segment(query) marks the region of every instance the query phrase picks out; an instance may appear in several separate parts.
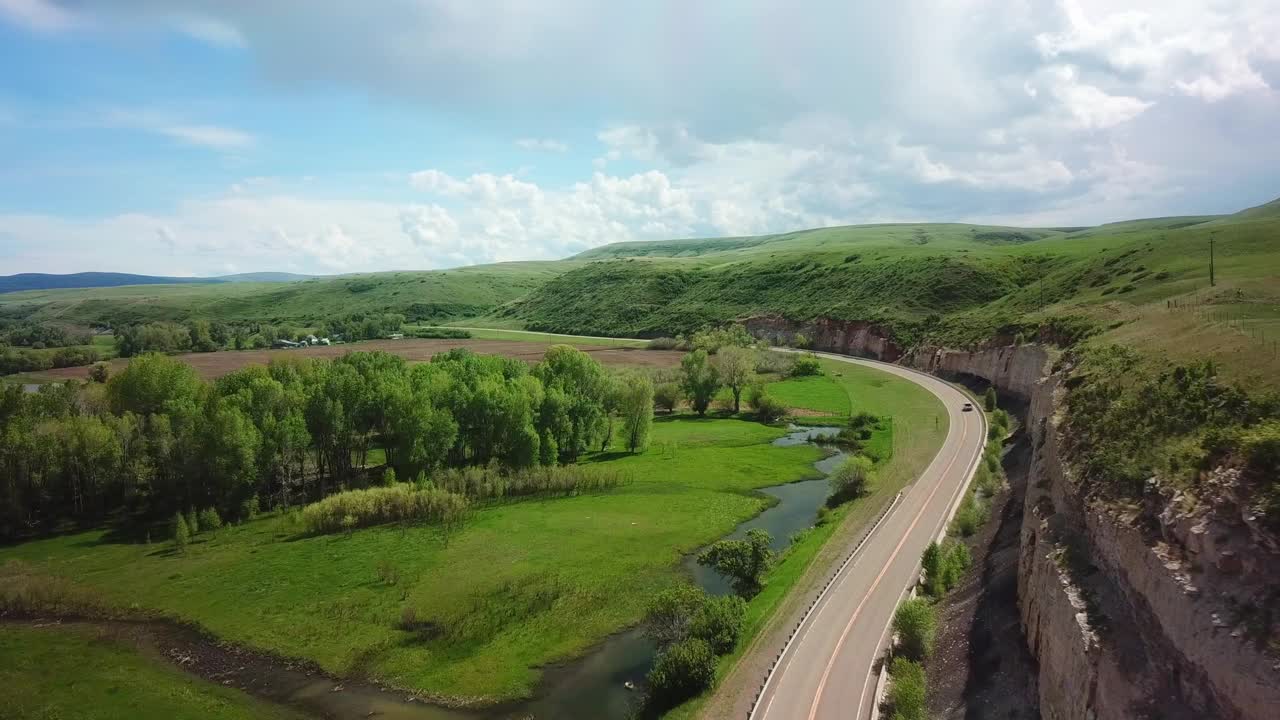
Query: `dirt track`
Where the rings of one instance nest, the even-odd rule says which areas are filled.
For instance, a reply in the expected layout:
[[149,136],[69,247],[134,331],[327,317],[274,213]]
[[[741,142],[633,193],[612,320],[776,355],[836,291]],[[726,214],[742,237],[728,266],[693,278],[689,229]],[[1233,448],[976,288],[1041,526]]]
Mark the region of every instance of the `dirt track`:
[[[190,353],[174,356],[190,365],[204,378],[216,378],[249,365],[265,365],[272,357],[339,357],[350,352],[382,350],[403,357],[411,362],[427,361],[435,354],[459,347],[468,348],[478,353],[495,354],[516,358],[532,363],[539,360],[552,343],[479,339],[406,339],[370,341],[343,345],[321,346],[284,350],[223,351],[208,353]],[[567,343],[587,353],[605,365],[664,368],[678,366],[682,353],[675,351],[651,350],[636,348],[614,348],[596,345],[575,345]],[[88,369],[82,366],[56,369],[32,374],[34,379],[45,380],[85,379]],[[128,364],[126,358],[109,361],[113,373],[123,369]]]

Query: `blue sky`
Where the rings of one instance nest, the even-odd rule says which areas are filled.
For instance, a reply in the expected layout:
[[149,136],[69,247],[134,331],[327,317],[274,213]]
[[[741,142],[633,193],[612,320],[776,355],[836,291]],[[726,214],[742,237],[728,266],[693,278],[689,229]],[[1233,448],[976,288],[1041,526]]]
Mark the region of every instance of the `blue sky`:
[[895,221],[956,221],[1072,226],[1145,216],[1232,211],[1280,196],[1280,47],[1276,0],[1123,0],[960,0],[857,5],[841,2],[651,2],[396,0],[371,4],[233,0],[0,0],[0,273],[103,270],[197,275],[266,270],[329,272],[432,268],[508,260],[557,258],[611,241],[765,233],[830,224]]

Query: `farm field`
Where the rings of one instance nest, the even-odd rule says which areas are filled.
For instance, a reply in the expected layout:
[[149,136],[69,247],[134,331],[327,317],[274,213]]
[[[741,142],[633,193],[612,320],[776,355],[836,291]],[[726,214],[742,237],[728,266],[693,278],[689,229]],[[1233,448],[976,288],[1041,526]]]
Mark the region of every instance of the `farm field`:
[[[304,536],[292,514],[277,515],[199,535],[185,555],[176,554],[169,543],[121,543],[102,531],[73,534],[0,549],[0,585],[19,574],[50,574],[71,580],[114,608],[139,608],[198,623],[221,638],[286,655],[311,659],[335,674],[366,674],[396,685],[451,697],[496,699],[526,696],[536,688],[540,665],[575,656],[615,630],[637,622],[649,595],[682,579],[681,558],[765,508],[769,500],[752,489],[816,476],[811,464],[822,455],[814,446],[775,447],[769,443],[786,431],[741,419],[680,414],[656,421],[650,449],[634,456],[612,451],[587,457],[584,462],[627,471],[633,481],[612,492],[486,506],[459,530],[447,535],[437,527],[376,527],[346,535]],[[845,395],[851,409],[894,416],[894,456],[882,470],[885,493],[927,461],[946,428],[936,432],[928,393],[873,370],[845,367],[832,387]],[[809,534],[773,571],[767,588],[750,604],[748,633],[757,630],[829,536],[832,525]],[[422,630],[399,629],[406,612],[423,623]],[[773,384],[781,393],[809,381],[784,380]],[[861,500],[839,515],[863,513]]]
[[[682,353],[674,351],[647,350],[602,342],[589,343],[569,342],[564,338],[549,342],[535,336],[531,339],[424,339],[378,340],[339,345],[309,347],[285,350],[260,350],[222,351],[207,353],[185,353],[174,357],[191,366],[204,378],[213,379],[249,365],[265,365],[274,357],[334,358],[356,351],[385,351],[413,362],[427,361],[436,354],[455,348],[466,348],[479,353],[500,355],[520,359],[530,363],[538,361],[552,344],[569,344],[587,353],[604,365],[661,368],[678,366]],[[85,379],[87,367],[71,367],[23,374],[22,378],[29,382],[43,382],[70,379]],[[113,373],[123,369],[128,364],[128,359],[118,358],[109,362]]]

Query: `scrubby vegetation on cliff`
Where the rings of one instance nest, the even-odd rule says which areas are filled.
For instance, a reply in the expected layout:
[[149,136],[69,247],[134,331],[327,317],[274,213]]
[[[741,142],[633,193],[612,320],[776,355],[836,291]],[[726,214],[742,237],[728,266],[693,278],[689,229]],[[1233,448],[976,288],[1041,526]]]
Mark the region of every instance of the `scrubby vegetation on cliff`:
[[1145,358],[1136,349],[1107,345],[1087,349],[1080,354],[1067,382],[1063,439],[1083,478],[1118,496],[1138,498],[1146,492],[1148,479],[1156,476],[1194,494],[1206,472],[1218,465],[1240,466],[1256,490],[1255,505],[1273,526],[1280,527],[1280,395],[1273,391],[1254,392],[1220,378],[1214,363],[1207,361],[1185,365]]

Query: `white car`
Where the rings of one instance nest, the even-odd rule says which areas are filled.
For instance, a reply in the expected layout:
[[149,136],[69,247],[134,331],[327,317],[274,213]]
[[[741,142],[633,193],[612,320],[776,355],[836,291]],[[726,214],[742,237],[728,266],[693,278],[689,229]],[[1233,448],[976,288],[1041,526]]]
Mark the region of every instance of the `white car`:
[[965,402],[962,407],[962,411],[968,412],[973,410],[973,405],[969,402]]

